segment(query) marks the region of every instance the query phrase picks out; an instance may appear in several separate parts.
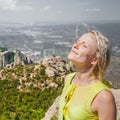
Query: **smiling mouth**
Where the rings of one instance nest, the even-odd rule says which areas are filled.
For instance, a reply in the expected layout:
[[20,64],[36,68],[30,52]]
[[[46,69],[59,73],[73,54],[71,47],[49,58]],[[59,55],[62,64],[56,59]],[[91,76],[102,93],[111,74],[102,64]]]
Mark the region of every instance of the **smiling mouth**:
[[73,50],[70,51],[78,55],[78,53]]

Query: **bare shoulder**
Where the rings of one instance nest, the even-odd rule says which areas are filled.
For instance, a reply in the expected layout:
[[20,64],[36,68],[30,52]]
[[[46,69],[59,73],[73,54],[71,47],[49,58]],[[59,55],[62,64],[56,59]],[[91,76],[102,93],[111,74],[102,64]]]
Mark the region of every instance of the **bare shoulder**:
[[111,120],[115,120],[116,116],[116,107],[114,97],[111,91],[107,90],[102,90],[96,97],[94,101],[93,102],[93,106],[92,106],[94,113],[95,111],[98,115],[100,120],[104,120],[107,119]]
[[97,95],[97,99],[101,102],[106,103],[104,102],[114,101],[114,97],[111,91],[109,90],[103,90]]
[[94,103],[95,103],[97,108],[100,108],[102,106],[107,106],[105,107],[109,106],[108,107],[111,105],[115,105],[115,100],[113,95],[111,91],[109,90],[103,90],[99,92],[94,101]]

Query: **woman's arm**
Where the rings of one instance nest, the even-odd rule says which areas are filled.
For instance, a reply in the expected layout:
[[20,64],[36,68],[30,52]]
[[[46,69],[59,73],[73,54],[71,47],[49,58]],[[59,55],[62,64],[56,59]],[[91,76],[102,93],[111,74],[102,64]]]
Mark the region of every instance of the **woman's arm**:
[[92,107],[93,111],[97,113],[99,118],[99,120],[116,120],[116,106],[115,101],[113,95],[110,91],[106,90],[102,90],[96,97],[94,101],[93,102]]

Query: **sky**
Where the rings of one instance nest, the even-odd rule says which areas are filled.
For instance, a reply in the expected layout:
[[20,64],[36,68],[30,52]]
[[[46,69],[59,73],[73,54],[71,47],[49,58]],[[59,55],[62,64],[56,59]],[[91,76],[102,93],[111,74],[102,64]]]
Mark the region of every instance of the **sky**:
[[53,22],[61,22],[66,23],[84,21],[120,21],[120,13],[119,15],[120,7],[120,0],[0,0],[0,22],[19,23],[26,23]]

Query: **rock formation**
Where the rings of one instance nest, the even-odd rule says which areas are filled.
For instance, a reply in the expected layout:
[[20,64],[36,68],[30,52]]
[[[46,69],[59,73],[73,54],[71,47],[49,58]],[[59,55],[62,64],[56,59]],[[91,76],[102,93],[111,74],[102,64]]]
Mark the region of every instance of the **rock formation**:
[[2,68],[6,67],[11,68],[15,65],[22,63],[23,64],[30,64],[34,62],[30,59],[31,58],[24,55],[18,50],[12,50],[14,51],[10,50],[5,50],[7,51],[1,51],[0,54],[0,68]]
[[46,113],[44,118],[41,120],[51,120],[52,117],[55,117],[53,118],[57,120],[58,108],[58,104],[60,96],[58,96],[55,100],[55,101],[51,106]]
[[66,75],[67,71],[71,71],[72,70],[72,66],[68,63],[67,63],[63,60],[62,60],[60,56],[52,57],[54,56],[47,56],[49,57],[45,57],[42,61],[42,63],[46,68],[46,70],[45,71],[48,76],[48,77],[52,77],[57,75],[62,76]]

